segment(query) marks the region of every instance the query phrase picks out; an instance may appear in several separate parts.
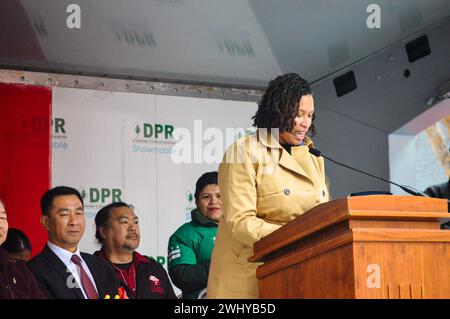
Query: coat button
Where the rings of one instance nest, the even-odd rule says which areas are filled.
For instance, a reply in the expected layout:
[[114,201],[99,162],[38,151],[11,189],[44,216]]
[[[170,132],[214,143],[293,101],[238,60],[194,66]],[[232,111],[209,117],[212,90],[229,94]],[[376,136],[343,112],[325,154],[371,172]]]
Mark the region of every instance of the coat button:
[[324,197],[325,197],[326,194],[325,191],[322,191],[323,198]]
[[291,189],[286,188],[285,190],[284,188],[284,193],[285,195],[289,195],[291,191],[289,190]]

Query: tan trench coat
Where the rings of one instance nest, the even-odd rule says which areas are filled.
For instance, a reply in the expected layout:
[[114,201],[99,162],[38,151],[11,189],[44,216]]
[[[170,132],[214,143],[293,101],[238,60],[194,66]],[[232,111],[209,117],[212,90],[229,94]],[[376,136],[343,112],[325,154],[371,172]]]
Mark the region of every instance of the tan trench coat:
[[262,263],[251,263],[246,260],[252,255],[254,243],[315,206],[329,200],[329,195],[326,187],[323,158],[317,158],[308,152],[309,147],[313,147],[312,141],[307,137],[303,146],[292,147],[290,155],[276,140],[257,133],[252,135],[242,137],[229,148],[219,168],[219,182],[224,214],[220,220],[210,268],[207,290],[207,298],[259,298],[259,292],[255,269]]

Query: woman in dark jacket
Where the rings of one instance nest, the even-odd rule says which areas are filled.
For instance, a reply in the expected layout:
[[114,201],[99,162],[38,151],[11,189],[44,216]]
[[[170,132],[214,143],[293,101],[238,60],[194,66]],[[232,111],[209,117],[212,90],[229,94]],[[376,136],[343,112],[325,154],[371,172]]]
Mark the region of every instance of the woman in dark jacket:
[[[0,299],[20,299],[18,298],[26,299],[45,298],[45,296],[39,289],[37,285],[36,280],[23,261],[17,260],[10,260],[6,251],[2,248],[0,248]],[[8,228],[7,216],[6,214],[5,207],[2,201],[0,199],[0,246],[6,239]]]
[[2,248],[7,252],[10,259],[13,260],[20,260],[24,262],[30,261],[31,253],[31,246],[30,242],[25,233],[18,229],[14,228],[9,228],[7,233],[6,240],[4,243],[0,245],[0,248]]

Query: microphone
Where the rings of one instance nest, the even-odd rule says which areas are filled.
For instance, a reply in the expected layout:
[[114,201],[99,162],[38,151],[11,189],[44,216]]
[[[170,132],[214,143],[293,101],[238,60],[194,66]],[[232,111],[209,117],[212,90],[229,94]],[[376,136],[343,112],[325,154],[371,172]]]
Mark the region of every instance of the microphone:
[[317,157],[321,156],[326,159],[334,163],[344,167],[358,172],[369,176],[380,180],[397,186],[399,187],[406,192],[412,195],[417,196],[429,197],[428,195],[422,192],[416,190],[410,187],[405,185],[401,185],[391,181],[382,178],[363,171],[349,166],[347,165],[334,160],[322,154],[319,150],[310,147],[309,152]]

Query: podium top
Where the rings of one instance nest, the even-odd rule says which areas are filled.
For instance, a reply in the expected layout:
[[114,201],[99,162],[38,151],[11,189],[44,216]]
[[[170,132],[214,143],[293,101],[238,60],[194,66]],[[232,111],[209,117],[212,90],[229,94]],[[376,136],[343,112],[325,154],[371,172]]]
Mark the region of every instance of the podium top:
[[254,255],[249,260],[254,261],[258,261],[265,255],[269,254],[278,249],[286,246],[325,228],[342,222],[348,220],[407,221],[437,222],[443,219],[449,219],[450,215],[448,212],[448,201],[444,199],[429,198],[413,196],[379,195],[371,195],[369,196],[360,196],[344,198],[339,199],[318,205],[285,225],[271,234],[263,238],[254,245]]

